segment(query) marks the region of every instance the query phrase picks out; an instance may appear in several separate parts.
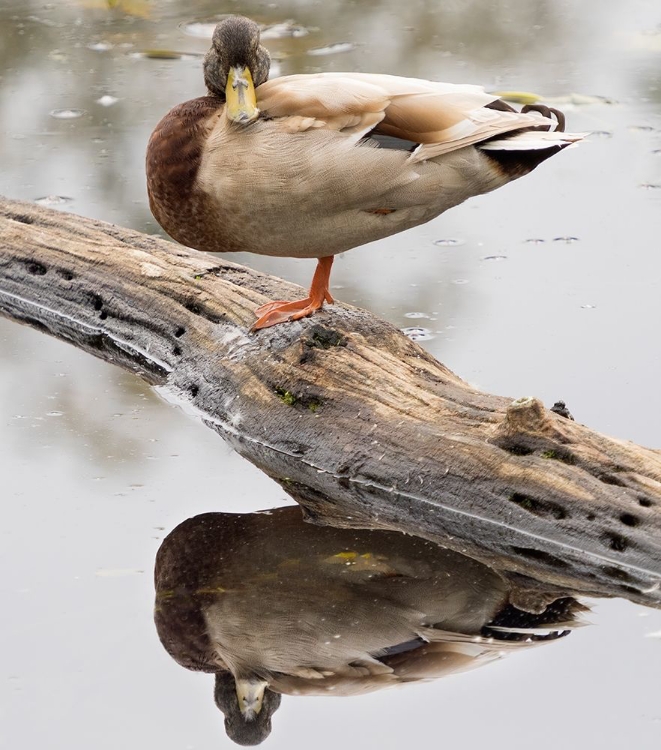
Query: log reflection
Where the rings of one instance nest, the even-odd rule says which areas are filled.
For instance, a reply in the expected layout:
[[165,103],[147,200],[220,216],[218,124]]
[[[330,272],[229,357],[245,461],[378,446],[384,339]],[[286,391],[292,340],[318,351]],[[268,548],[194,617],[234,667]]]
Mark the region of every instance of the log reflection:
[[304,524],[298,507],[285,507],[262,513],[236,515],[212,512],[184,521],[165,539],[157,555],[155,576],[156,594],[155,619],[159,636],[168,653],[185,668],[216,674],[215,701],[224,714],[227,733],[238,744],[259,744],[271,732],[271,716],[280,704],[281,695],[355,695],[409,682],[433,679],[487,664],[511,651],[541,644],[568,634],[584,607],[572,598],[559,598],[541,614],[527,613],[509,604],[509,584],[498,572],[478,562],[423,539],[395,532],[337,529]]

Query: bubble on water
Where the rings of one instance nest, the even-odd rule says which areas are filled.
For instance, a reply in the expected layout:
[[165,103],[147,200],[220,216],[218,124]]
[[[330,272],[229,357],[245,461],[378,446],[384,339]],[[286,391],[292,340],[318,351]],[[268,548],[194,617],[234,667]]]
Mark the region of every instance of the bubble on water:
[[553,239],[554,242],[562,243],[567,244],[572,244],[579,241],[579,238],[574,236],[558,236]]
[[85,115],[86,111],[82,109],[70,108],[63,108],[61,109],[56,109],[51,111],[50,116],[56,119],[76,119],[81,117]]
[[61,205],[69,203],[73,201],[73,198],[67,196],[55,195],[48,195],[33,200],[35,204],[46,206]]
[[97,99],[96,103],[102,106],[107,107],[112,106],[120,100],[118,98],[110,95],[104,95]]
[[105,41],[96,41],[98,42],[93,42],[87,45],[90,50],[98,52],[104,52],[108,51],[113,48],[113,44],[109,42]]
[[460,279],[455,279],[450,282],[456,285],[461,285],[468,284],[470,280],[466,279]]
[[405,313],[404,317],[411,319],[429,319],[430,315],[426,313],[422,312],[407,312],[409,313]]
[[537,245],[542,244],[546,242],[546,240],[542,238],[530,238],[525,240],[524,241],[525,244],[533,244]]
[[503,261],[508,259],[508,256],[502,255],[492,255],[488,256],[484,256],[481,260],[490,261]]
[[411,341],[421,341],[430,340],[436,337],[429,329],[415,326],[416,327],[408,327],[400,329]]
[[434,241],[434,245],[446,247],[456,247],[461,246],[465,244],[465,240],[460,238],[443,238]]
[[596,309],[596,305],[590,304],[584,304],[580,306],[583,309]]
[[307,51],[307,54],[313,56],[320,56],[344,53],[355,49],[355,45],[347,42],[338,42],[323,47],[311,49]]

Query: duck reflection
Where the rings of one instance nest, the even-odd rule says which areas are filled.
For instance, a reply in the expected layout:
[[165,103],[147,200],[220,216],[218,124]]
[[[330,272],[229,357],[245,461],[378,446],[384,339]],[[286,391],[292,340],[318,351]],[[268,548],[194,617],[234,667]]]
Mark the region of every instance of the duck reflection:
[[260,744],[271,732],[271,717],[280,704],[281,695],[354,695],[409,682],[432,679],[487,664],[508,652],[553,640],[568,634],[584,607],[571,597],[560,598],[539,615],[516,610],[508,601],[510,586],[498,572],[478,562],[425,540],[395,532],[337,529],[304,524],[299,507],[285,507],[261,513],[241,514],[207,513],[185,521],[166,537],[157,553],[155,574],[156,596],[155,619],[160,641],[171,656],[186,668],[215,674],[215,702],[224,714],[228,737],[242,745]]

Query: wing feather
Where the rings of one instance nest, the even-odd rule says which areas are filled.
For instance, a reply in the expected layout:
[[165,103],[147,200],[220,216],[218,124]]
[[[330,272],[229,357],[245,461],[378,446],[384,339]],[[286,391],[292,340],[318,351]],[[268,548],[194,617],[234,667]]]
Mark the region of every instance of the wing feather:
[[[498,98],[478,86],[437,82],[379,74],[355,73],[321,73],[296,75],[273,79],[257,87],[258,106],[270,117],[283,119],[283,127],[291,133],[298,129],[321,128],[340,131],[357,139],[371,131],[421,144],[410,157],[412,162],[423,161],[524,128],[546,126],[551,130],[540,137],[519,140],[518,149],[549,147],[579,140],[583,136],[552,132],[555,121],[535,113],[524,113],[486,108]],[[499,140],[488,148],[505,148],[506,140]]]

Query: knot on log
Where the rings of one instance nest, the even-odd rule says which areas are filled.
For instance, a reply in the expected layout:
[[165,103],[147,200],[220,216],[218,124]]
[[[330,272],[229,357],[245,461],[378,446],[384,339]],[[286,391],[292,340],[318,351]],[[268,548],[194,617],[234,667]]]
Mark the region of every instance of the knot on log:
[[518,609],[533,614],[541,614],[554,602],[560,597],[567,594],[558,590],[548,591],[530,588],[532,582],[517,574],[510,574],[508,577],[512,586],[509,596],[509,603]]
[[507,408],[502,422],[496,426],[491,442],[514,455],[526,455],[536,452],[542,452],[553,458],[569,463],[574,463],[572,454],[565,446],[571,440],[561,427],[564,418],[546,409],[541,401],[534,397],[523,397],[512,402]]

